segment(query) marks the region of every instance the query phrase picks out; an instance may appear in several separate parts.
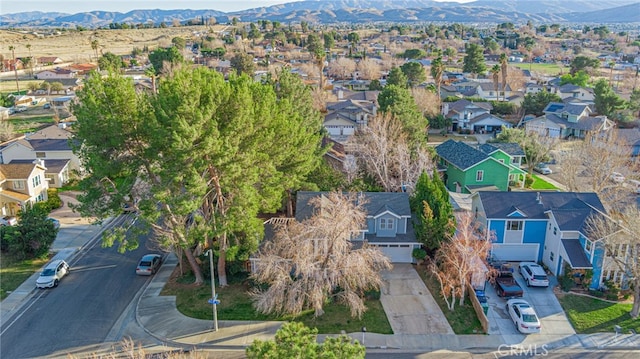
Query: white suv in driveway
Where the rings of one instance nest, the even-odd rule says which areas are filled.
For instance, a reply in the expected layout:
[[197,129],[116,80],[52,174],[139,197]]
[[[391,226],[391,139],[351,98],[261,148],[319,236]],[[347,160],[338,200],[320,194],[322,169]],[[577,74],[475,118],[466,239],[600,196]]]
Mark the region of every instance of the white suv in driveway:
[[545,271],[541,266],[536,263],[532,262],[521,262],[519,265],[519,271],[523,277],[528,287],[529,286],[548,287],[549,285],[549,281]]
[[48,264],[44,269],[36,281],[36,286],[39,288],[49,288],[57,286],[61,278],[68,274],[70,269],[68,264],[63,260],[55,260]]

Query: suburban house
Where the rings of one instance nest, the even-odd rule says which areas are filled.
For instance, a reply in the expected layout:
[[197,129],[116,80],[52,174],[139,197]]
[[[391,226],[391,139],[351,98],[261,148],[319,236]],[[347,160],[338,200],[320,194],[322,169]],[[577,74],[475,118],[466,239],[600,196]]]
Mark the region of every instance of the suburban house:
[[579,273],[589,270],[594,271],[590,287],[596,289],[600,287],[606,275],[603,271],[604,248],[601,242],[587,236],[585,222],[591,215],[605,215],[606,211],[596,193],[557,192],[501,192],[481,191],[472,195],[472,211],[485,232],[486,238],[493,240],[490,259],[500,261],[530,261],[543,263],[555,276],[565,274],[565,268],[571,268],[572,272]]
[[632,157],[636,157],[640,155],[640,129],[636,128],[630,128],[628,129],[617,129],[617,138],[625,142],[621,142],[622,145],[628,146],[628,150]]
[[473,130],[470,124],[471,120],[481,115],[489,114],[493,107],[489,102],[473,102],[465,99],[461,99],[452,103],[443,102],[442,113],[446,118],[452,119],[452,131],[469,130]]
[[550,102],[543,111],[544,115],[525,121],[524,124],[527,132],[534,131],[543,136],[547,136],[555,138],[579,138],[583,139],[590,133],[598,133],[608,131],[616,125],[605,116],[591,116],[592,111],[588,104],[580,103],[566,103]]
[[443,180],[448,190],[452,192],[469,193],[484,190],[507,191],[510,184],[523,187],[525,172],[513,163],[518,163],[518,159],[514,161],[504,149],[484,147],[488,153],[462,142],[448,140],[435,147],[438,158],[438,170],[444,173]]
[[510,185],[518,185],[523,188],[526,173],[527,172],[521,169],[525,155],[524,151],[518,143],[503,143],[498,142],[494,143],[487,143],[483,144],[478,147],[481,151],[503,163],[510,165],[509,181]]
[[19,213],[20,209],[28,203],[32,204],[42,201],[46,201],[48,198],[47,192],[48,184],[45,178],[45,167],[37,160],[31,163],[9,164],[0,164],[0,211],[3,216],[15,216]]
[[15,163],[20,163],[26,160],[32,162],[37,159],[44,162],[43,168],[45,168],[46,176],[51,182],[51,187],[59,187],[66,184],[72,171],[81,171],[80,159],[73,153],[70,142],[72,134],[68,131],[57,126],[52,125],[34,133],[26,135],[24,138],[20,138],[3,144],[0,148],[0,163],[8,164]]
[[42,65],[52,65],[64,63],[64,62],[61,58],[57,57],[53,57],[51,56],[49,57],[41,57],[37,58],[37,64]]
[[[363,206],[366,213],[366,226],[358,234],[353,234],[351,240],[356,247],[364,243],[380,248],[383,253],[389,257],[392,262],[401,263],[413,263],[412,251],[416,248],[420,248],[421,244],[416,241],[411,218],[411,213],[408,194],[401,192],[361,192],[361,198],[366,202]],[[312,198],[325,195],[327,192],[311,192],[301,191],[296,194],[296,205],[295,220],[302,221],[311,217],[316,211],[321,210],[312,206],[309,202]]]
[[327,109],[328,113],[325,117],[323,125],[327,130],[331,139],[341,143],[346,142],[348,138],[354,134],[357,128],[366,126],[370,118],[376,115],[377,108],[373,101],[348,99],[343,101],[335,102],[327,104]]
[[468,124],[474,133],[495,133],[501,130],[503,127],[510,128],[514,126],[511,123],[499,117],[492,114],[485,113],[471,119]]
[[69,79],[77,77],[77,72],[74,70],[60,68],[56,68],[51,70],[46,70],[36,73],[36,79],[44,80],[47,79]]
[[571,99],[580,100],[580,101],[593,103],[595,96],[593,90],[589,88],[585,88],[572,84],[566,84],[556,87],[551,87],[549,91],[558,95],[563,100],[568,98]]
[[498,87],[496,91],[496,85],[492,82],[479,82],[475,88],[475,94],[473,94],[473,97],[479,97],[484,99],[488,101],[502,101],[506,98],[511,97],[514,93],[508,83],[503,90],[502,83],[498,83]]

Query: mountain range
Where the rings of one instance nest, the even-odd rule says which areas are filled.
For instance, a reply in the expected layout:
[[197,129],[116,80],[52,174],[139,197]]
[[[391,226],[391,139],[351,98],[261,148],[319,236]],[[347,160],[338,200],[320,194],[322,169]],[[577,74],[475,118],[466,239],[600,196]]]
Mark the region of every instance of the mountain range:
[[95,11],[72,14],[60,12],[46,12],[34,11],[0,15],[0,27],[72,27],[81,26],[91,28],[105,27],[112,23],[126,23],[131,24],[148,23],[159,24],[164,21],[168,26],[175,20],[183,22],[196,19],[215,18],[218,23],[227,23],[234,18],[246,22],[254,22],[260,20],[278,21],[282,23],[306,21],[313,24],[383,22],[428,22],[433,21],[486,23],[523,22],[530,20],[536,23],[631,23],[640,22],[640,2],[636,0],[601,0],[595,1],[579,0],[478,0],[462,4],[450,2],[438,2],[431,0],[308,0],[227,13],[214,10],[197,10],[183,9],[169,10],[149,9],[133,10],[125,13],[117,12]]

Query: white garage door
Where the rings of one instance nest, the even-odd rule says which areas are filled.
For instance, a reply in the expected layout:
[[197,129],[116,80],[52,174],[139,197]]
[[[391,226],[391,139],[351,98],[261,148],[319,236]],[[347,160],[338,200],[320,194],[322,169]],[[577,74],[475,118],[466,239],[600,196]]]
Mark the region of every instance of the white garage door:
[[492,244],[492,259],[503,261],[529,261],[538,262],[538,254],[539,244]]
[[390,258],[391,262],[396,263],[410,263],[413,261],[412,256],[412,246],[407,244],[376,244],[376,246],[380,248],[385,255]]

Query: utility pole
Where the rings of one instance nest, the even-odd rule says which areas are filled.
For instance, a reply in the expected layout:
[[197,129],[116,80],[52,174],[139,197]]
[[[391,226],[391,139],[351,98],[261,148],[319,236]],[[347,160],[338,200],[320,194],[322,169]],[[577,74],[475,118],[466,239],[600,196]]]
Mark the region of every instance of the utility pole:
[[217,296],[215,292],[215,279],[214,275],[213,256],[213,250],[209,249],[206,253],[209,258],[210,264],[211,279],[211,283],[212,297],[210,301],[212,305],[213,315],[214,327],[214,331],[218,332],[217,309],[217,303],[219,303]]

